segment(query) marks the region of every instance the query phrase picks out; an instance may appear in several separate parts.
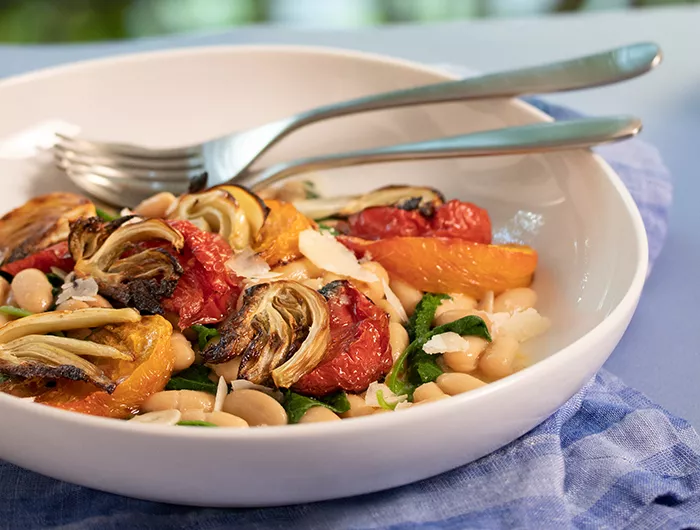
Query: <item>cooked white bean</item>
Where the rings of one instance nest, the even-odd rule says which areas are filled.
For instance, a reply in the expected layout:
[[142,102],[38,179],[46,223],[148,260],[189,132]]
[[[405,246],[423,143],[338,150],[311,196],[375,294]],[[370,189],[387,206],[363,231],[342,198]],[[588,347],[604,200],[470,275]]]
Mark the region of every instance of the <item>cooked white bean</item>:
[[38,269],[30,268],[21,271],[15,275],[11,284],[12,293],[16,302],[21,308],[34,313],[38,313],[46,311],[53,304],[52,286],[44,273]]
[[174,331],[171,336],[170,341],[171,349],[175,358],[175,362],[173,367],[173,371],[178,372],[183,370],[191,366],[195,359],[195,354],[190,342],[181,332]]
[[435,382],[428,382],[430,383],[425,383],[416,388],[413,395],[413,399],[414,403],[424,401],[435,398],[438,398],[446,395]]
[[389,284],[391,289],[397,297],[401,303],[408,316],[412,315],[416,306],[423,296],[423,292],[413,287],[404,281],[397,279],[392,279]]
[[299,423],[310,423],[334,421],[339,421],[340,417],[328,408],[321,406],[315,406],[317,407],[312,407],[305,412],[299,421]]
[[302,280],[301,283],[307,287],[308,287],[314,290],[319,290],[324,286],[323,282],[321,278],[312,278],[314,279],[310,279]]
[[346,412],[341,414],[341,418],[347,418],[358,417],[368,415],[373,413],[375,409],[367,405],[364,398],[358,395],[352,394],[348,394],[347,398],[350,404],[350,409]]
[[498,379],[502,378],[513,373],[513,362],[518,351],[519,345],[518,341],[514,338],[510,336],[501,334],[494,339],[493,343],[489,346],[481,357],[479,363],[480,370],[489,378]]
[[448,367],[456,372],[468,373],[473,371],[477,368],[480,355],[485,350],[489,343],[485,339],[474,336],[464,337],[469,343],[469,347],[465,351],[447,352],[442,356]]
[[225,412],[219,411],[209,412],[205,412],[202,410],[189,410],[182,413],[181,421],[202,421],[211,423],[219,427],[232,427],[245,428],[249,426],[247,422],[241,418]]
[[150,217],[161,218],[165,216],[168,210],[177,198],[172,193],[166,192],[161,192],[146,199],[134,208],[134,213],[146,217]]
[[218,364],[213,364],[207,365],[213,370],[216,375],[216,379],[218,382],[218,377],[223,377],[229,383],[237,379],[240,366],[242,360],[242,356],[236,356],[232,360]]
[[244,419],[251,426],[262,426],[267,425],[272,426],[279,425],[283,425],[287,423],[287,415],[282,405],[270,396],[260,391],[249,389],[236,390],[229,394],[224,401],[223,410],[224,411]]
[[468,374],[454,372],[452,373],[444,373],[439,376],[436,381],[437,385],[444,393],[451,396],[462,393],[467,392],[486,385],[487,384],[475,377]]
[[492,313],[494,310],[494,295],[493,291],[488,291],[485,295],[479,302],[477,309],[487,312]]
[[397,322],[394,321],[389,324],[389,340],[392,352],[392,356],[395,361],[409,345],[409,336],[404,326]]
[[83,301],[70,298],[57,306],[56,309],[58,311],[72,311],[80,309],[85,309],[91,307],[87,303]]
[[277,279],[303,280],[320,277],[323,273],[323,271],[314,265],[311,261],[306,258],[302,258],[281,266],[272,269],[272,272],[282,274]]
[[416,406],[425,404],[445,399],[449,398],[449,396],[443,393],[442,395],[437,395],[433,397],[417,402],[414,402],[413,405]]
[[443,300],[435,312],[435,321],[443,314],[452,311],[456,311],[460,310],[465,311],[470,311],[475,309],[477,305],[477,301],[473,298],[467,295],[458,293],[450,293],[450,299]]
[[90,300],[86,302],[89,307],[112,308],[112,304],[105,298],[98,294],[93,296],[93,300]]
[[522,311],[534,307],[537,301],[537,294],[533,289],[525,287],[507,290],[495,298],[493,308],[494,312],[507,312]]
[[466,316],[478,316],[484,320],[490,332],[492,325],[491,320],[485,312],[477,310],[452,310],[441,314],[441,315],[434,320],[433,325],[438,326],[453,322]]
[[375,305],[381,309],[389,315],[389,319],[391,323],[396,323],[400,324],[402,321],[401,317],[391,303],[386,300],[381,300],[377,303]]
[[210,413],[213,409],[215,397],[209,393],[189,390],[169,390],[155,393],[146,399],[141,406],[141,412],[147,412],[174,409],[184,412],[191,410],[202,410]]
[[361,263],[361,267],[366,270],[377,276],[378,280],[376,281],[363,284],[361,289],[375,304],[384,299],[384,282],[389,283],[389,275],[382,265],[377,262],[371,261]]
[[0,276],[0,305],[5,305],[8,298],[10,294],[11,290],[10,284],[4,277]]

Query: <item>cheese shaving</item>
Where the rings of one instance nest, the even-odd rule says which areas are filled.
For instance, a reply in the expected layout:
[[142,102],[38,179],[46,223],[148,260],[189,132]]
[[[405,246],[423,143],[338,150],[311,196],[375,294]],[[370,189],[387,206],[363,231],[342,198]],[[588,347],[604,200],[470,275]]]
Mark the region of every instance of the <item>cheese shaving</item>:
[[268,263],[266,262],[249,247],[248,247],[235,254],[225,265],[239,277],[255,279],[269,279],[276,278],[282,274],[271,272]]
[[551,321],[547,318],[542,316],[533,308],[529,308],[523,311],[519,311],[512,313],[505,313],[505,312],[489,314],[489,317],[492,322],[492,330],[494,334],[505,334],[510,336],[522,343],[535,337],[547,331],[551,325]]
[[447,332],[435,335],[428,340],[423,346],[423,352],[430,354],[437,354],[449,352],[466,351],[469,347],[469,341],[465,339],[455,332]]
[[85,302],[94,301],[99,289],[98,285],[94,279],[90,277],[84,278],[74,278],[69,275],[66,279],[66,283],[63,284],[61,288],[62,290],[56,300],[56,306],[70,299],[80,300]]
[[218,412],[222,410],[225,399],[228,394],[228,385],[226,381],[223,376],[220,376],[218,383],[217,388],[213,410],[214,412]]
[[402,395],[398,396],[392,392],[386,384],[376,382],[372,382],[366,391],[365,400],[366,405],[375,408],[382,408],[377,397],[377,393],[381,390],[383,399],[389,406],[407,401],[407,395]]
[[380,281],[376,275],[362,267],[353,253],[332,236],[328,234],[323,234],[312,229],[306,229],[299,234],[299,248],[302,254],[320,269],[350,278],[369,283]]
[[383,278],[382,282],[386,299],[389,304],[393,307],[399,317],[400,321],[404,323],[408,321],[408,316],[403,306],[400,301],[396,295],[391,289],[389,285]]

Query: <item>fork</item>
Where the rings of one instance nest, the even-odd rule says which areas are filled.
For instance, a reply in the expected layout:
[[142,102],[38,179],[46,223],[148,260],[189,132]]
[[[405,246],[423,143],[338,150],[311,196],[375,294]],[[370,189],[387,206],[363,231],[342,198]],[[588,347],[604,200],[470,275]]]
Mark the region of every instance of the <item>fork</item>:
[[[641,122],[638,118],[627,116],[589,118],[557,122],[546,122],[523,126],[505,128],[419,142],[306,158],[274,165],[259,172],[249,172],[232,179],[227,183],[245,186],[256,191],[275,182],[304,172],[343,167],[397,161],[502,155],[584,148],[604,143],[622,140],[635,136],[641,129]],[[87,166],[71,177],[85,191],[109,203],[124,206],[132,206],[156,192],[173,190],[170,185],[155,187],[150,180],[106,176],[92,172]],[[203,174],[203,182],[194,182],[195,187],[204,188],[207,174]],[[68,171],[79,171],[73,167]]]
[[[252,164],[273,145],[292,132],[306,125],[331,118],[369,111],[421,104],[479,99],[512,97],[529,94],[571,90],[605,85],[639,76],[659,64],[662,55],[659,47],[652,43],[638,43],[581,58],[450,82],[379,94],[317,108],[249,130],[214,139],[198,145],[168,149],[151,149],[133,145],[98,142],[61,135],[53,150],[58,164],[78,186],[84,187],[85,174],[101,178],[106,181],[133,180],[132,191],[143,190],[142,198],[159,191],[183,192],[190,188],[202,188],[205,184],[201,177],[206,172],[208,176],[206,185],[211,186],[248,175]],[[100,198],[114,202],[114,198],[109,198],[102,194]]]

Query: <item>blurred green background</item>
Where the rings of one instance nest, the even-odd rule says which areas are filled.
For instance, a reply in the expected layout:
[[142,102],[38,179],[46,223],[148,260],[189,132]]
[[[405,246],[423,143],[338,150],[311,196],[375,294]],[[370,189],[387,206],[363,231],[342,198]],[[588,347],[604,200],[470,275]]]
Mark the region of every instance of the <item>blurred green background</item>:
[[0,42],[41,43],[111,40],[197,31],[212,31],[252,24],[269,24],[296,27],[333,29],[359,26],[442,21],[475,18],[521,16],[535,16],[552,13],[574,12],[609,9],[640,9],[652,6],[696,3],[700,0],[0,0]]

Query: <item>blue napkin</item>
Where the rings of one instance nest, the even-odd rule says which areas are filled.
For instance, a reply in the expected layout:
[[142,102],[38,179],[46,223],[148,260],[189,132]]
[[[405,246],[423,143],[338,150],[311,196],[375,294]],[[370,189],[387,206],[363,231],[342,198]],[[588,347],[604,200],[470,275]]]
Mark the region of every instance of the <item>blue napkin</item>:
[[[298,506],[264,509],[196,509],[129,499],[56,481],[0,462],[0,528],[122,529],[181,528],[210,529],[235,527],[258,529],[355,529],[572,528],[700,528],[700,438],[687,422],[674,416],[602,369],[583,389],[541,425],[509,445],[480,460],[434,478],[392,490],[346,499]],[[641,210],[650,241],[650,257],[653,262],[663,246],[672,191],[671,178],[654,148],[636,139],[621,144],[602,147],[599,151],[625,181]],[[535,100],[531,101],[559,120],[578,116],[575,112]]]

